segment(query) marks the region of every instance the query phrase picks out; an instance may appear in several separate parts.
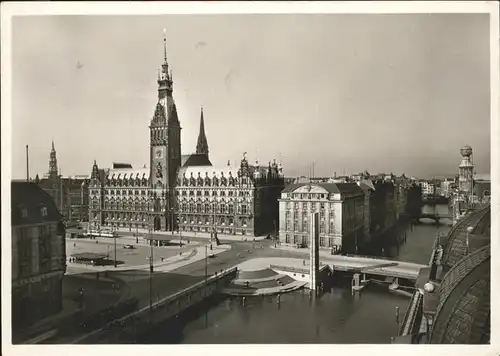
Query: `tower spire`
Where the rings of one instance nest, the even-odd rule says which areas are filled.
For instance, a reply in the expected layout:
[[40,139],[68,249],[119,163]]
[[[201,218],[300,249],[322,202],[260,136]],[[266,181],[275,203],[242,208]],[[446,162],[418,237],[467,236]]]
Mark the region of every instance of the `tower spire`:
[[196,149],[196,153],[199,154],[203,154],[207,156],[208,158],[209,154],[209,151],[208,144],[205,132],[204,123],[204,118],[203,107],[201,107],[200,126],[199,134]]
[[164,63],[167,64],[167,58],[166,41],[166,30],[164,27],[163,31],[163,35],[164,49]]
[[164,49],[164,60],[158,73],[158,100],[159,104],[163,107],[164,113],[168,123],[179,124],[177,114],[173,97],[173,82],[171,74],[172,72],[169,66],[167,61],[166,44],[166,30],[164,29],[163,43]]
[[58,169],[56,153],[54,145],[54,141],[52,141],[52,148],[50,153],[49,166],[49,170],[48,174],[50,179],[56,179],[58,175]]

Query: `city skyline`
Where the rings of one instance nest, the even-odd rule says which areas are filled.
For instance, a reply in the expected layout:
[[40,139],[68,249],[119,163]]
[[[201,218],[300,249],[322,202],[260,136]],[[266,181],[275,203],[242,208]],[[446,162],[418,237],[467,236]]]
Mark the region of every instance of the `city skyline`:
[[46,174],[52,139],[56,147],[60,169],[64,175],[89,174],[94,160],[102,167],[110,166],[113,161],[124,161],[139,167],[149,162],[148,127],[156,102],[156,71],[163,60],[162,29],[166,28],[168,61],[173,71],[174,93],[182,129],[182,153],[195,152],[201,106],[204,110],[206,133],[213,163],[219,166],[238,161],[246,151],[250,160],[260,159],[261,165],[274,158],[282,160],[286,176],[307,175],[314,160],[316,177],[363,171],[404,173],[421,177],[454,173],[460,160],[459,149],[466,144],[473,146],[478,173],[488,173],[490,168],[489,15],[475,14],[389,15],[251,15],[90,16],[17,18],[13,22],[13,161],[13,178],[25,178],[25,144],[30,145],[30,174]]

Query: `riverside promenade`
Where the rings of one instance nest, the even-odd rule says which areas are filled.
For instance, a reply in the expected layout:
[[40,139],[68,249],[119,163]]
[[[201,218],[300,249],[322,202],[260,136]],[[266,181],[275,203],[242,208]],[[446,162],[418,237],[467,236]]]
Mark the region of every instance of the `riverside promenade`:
[[[134,240],[136,235],[143,239],[147,238],[151,235],[153,238],[157,236],[164,240],[168,240],[177,242],[180,240],[185,241],[189,240],[194,241],[205,241],[211,239],[211,234],[202,232],[190,232],[186,231],[173,233],[168,231],[154,231],[150,233],[148,229],[128,229],[120,228],[115,231],[120,236],[128,239],[133,238]],[[222,234],[217,233],[217,236],[220,241],[225,241],[244,242],[265,240],[267,236],[259,236],[255,237],[251,236],[234,235]]]

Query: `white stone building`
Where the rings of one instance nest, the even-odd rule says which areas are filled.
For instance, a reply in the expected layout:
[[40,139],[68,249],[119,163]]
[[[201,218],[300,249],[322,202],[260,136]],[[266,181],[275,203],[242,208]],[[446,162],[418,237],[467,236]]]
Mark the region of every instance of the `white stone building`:
[[332,248],[346,252],[355,253],[357,244],[361,240],[364,228],[364,209],[365,195],[362,189],[355,183],[315,183],[289,184],[282,192],[279,202],[279,239],[281,244],[302,247],[307,247],[309,243],[309,234],[311,214],[318,211],[320,215],[320,248]]

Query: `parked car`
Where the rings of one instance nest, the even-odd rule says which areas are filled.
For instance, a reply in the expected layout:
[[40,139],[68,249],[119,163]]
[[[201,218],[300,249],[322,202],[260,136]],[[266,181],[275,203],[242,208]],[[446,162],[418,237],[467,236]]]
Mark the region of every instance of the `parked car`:
[[135,246],[131,245],[132,244],[128,244],[123,247],[126,249],[135,249]]

